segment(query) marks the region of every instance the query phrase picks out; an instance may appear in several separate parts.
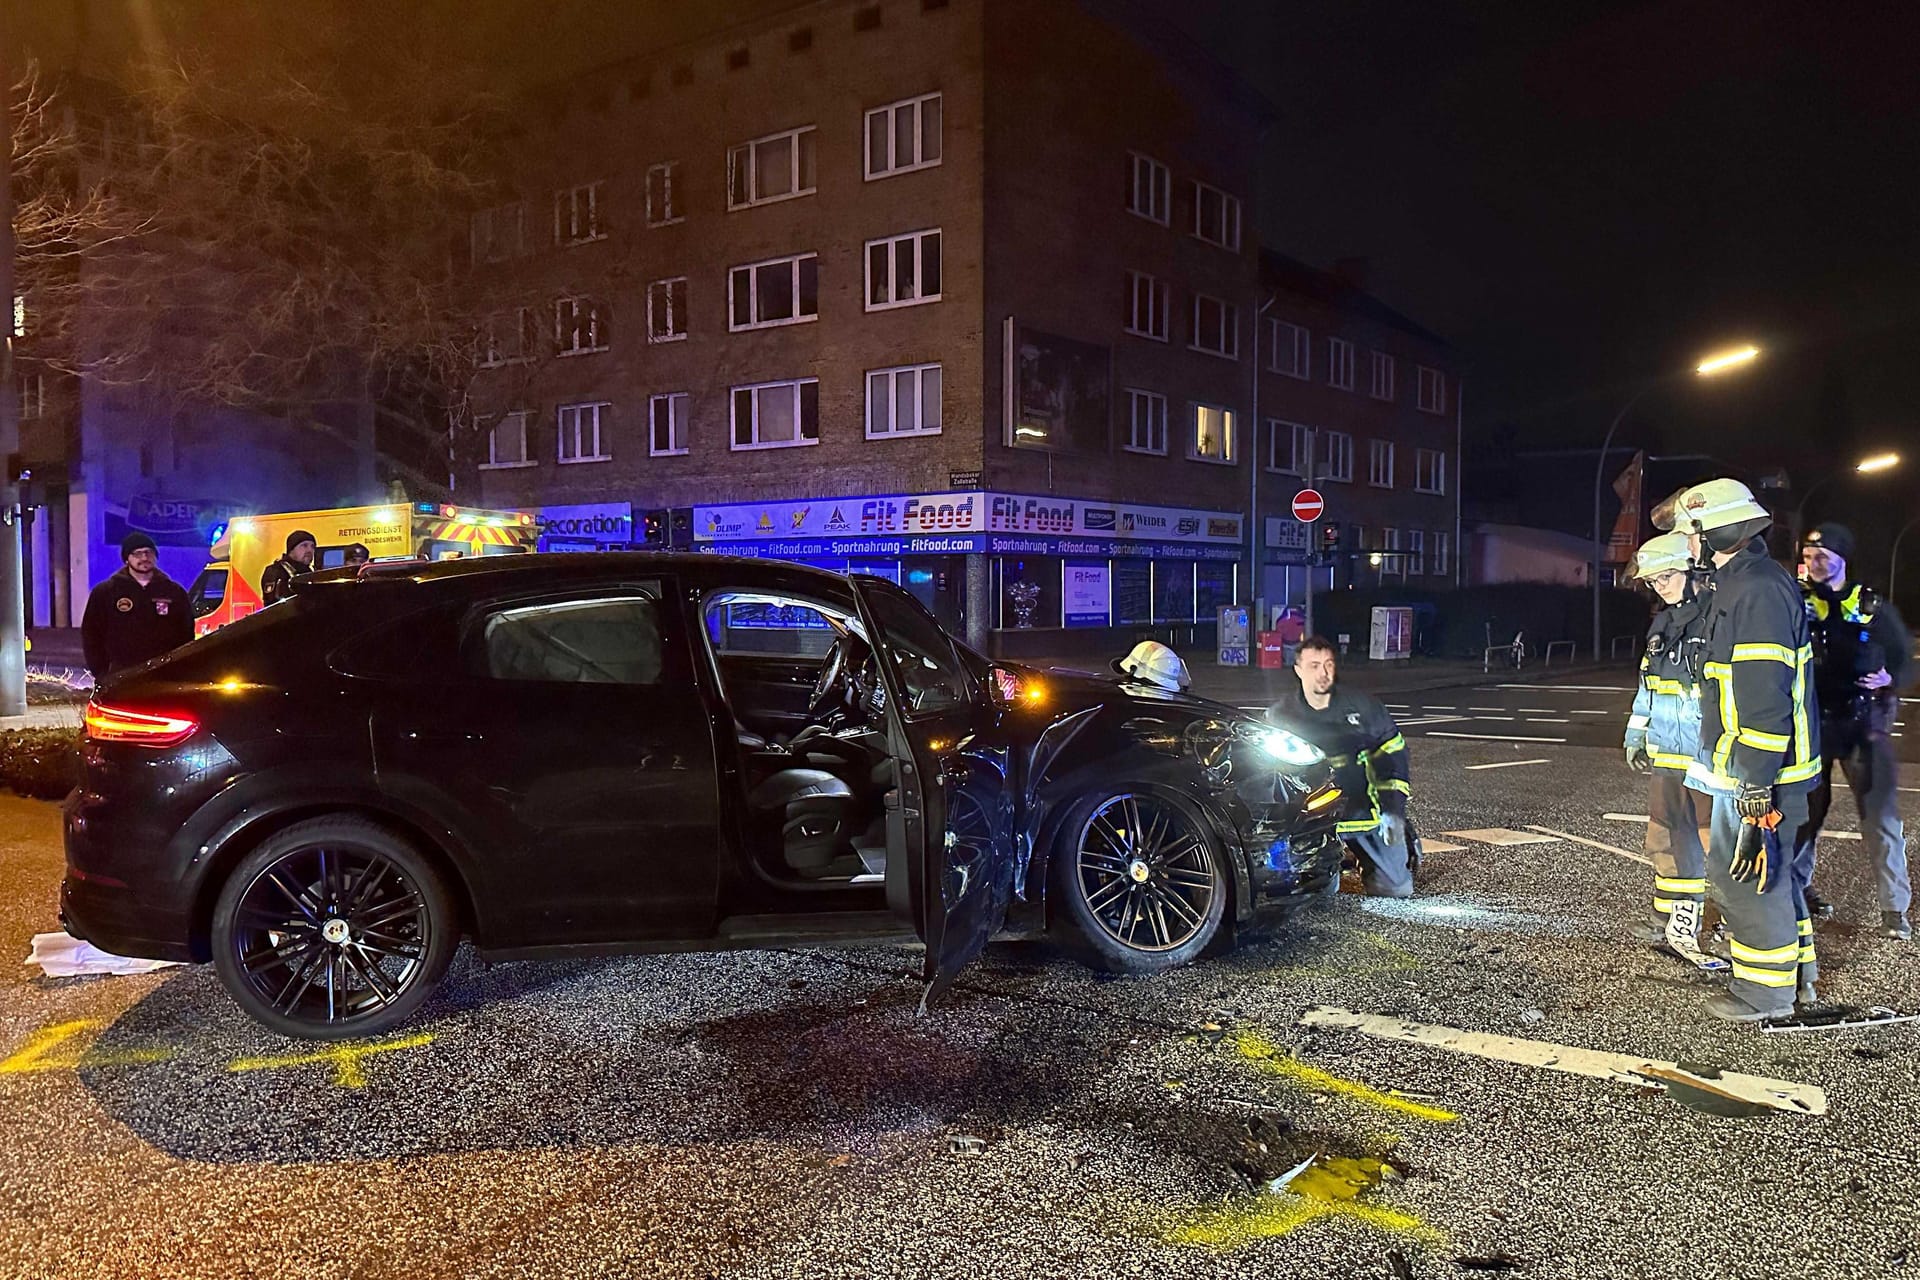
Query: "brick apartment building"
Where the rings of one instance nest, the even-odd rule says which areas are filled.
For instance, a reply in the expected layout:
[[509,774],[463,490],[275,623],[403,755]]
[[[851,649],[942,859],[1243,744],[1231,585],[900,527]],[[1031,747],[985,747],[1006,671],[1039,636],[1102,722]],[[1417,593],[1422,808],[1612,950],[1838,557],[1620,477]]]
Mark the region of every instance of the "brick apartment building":
[[[1295,492],[1292,423],[1346,432],[1360,479],[1329,482],[1331,515],[1402,551],[1393,571],[1417,572],[1411,532],[1425,539],[1420,575],[1438,581],[1452,536],[1458,393],[1441,344],[1357,291],[1257,250],[1252,199],[1257,156],[1271,110],[1220,67],[1139,11],[1103,0],[825,0],[713,38],[573,77],[530,112],[509,200],[473,219],[475,279],[499,305],[476,398],[486,429],[457,465],[461,500],[541,511],[551,548],[639,543],[645,511],[692,509],[669,534],[704,549],[795,558],[894,577],[977,642],[1005,651],[1111,648],[1151,625],[1183,633],[1227,603],[1291,585],[1283,565],[1249,582],[1250,534]],[[1268,360],[1281,318],[1312,333],[1311,368]],[[1335,338],[1353,343],[1354,386],[1326,385],[1321,354]],[[1253,461],[1256,416],[1284,424],[1288,450]],[[1391,400],[1370,397],[1368,356],[1381,350],[1395,361]],[[1381,489],[1364,484],[1374,439],[1395,450]],[[1283,531],[1261,560],[1304,559]],[[1428,368],[1440,379],[1442,413],[1424,395]],[[1439,494],[1414,494],[1416,475],[1435,480]]]

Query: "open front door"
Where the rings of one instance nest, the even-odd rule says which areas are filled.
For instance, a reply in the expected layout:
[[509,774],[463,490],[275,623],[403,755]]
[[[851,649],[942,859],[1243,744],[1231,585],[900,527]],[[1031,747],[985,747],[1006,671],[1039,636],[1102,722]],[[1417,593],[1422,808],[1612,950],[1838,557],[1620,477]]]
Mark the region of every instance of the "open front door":
[[885,688],[891,741],[899,775],[898,807],[889,820],[889,903],[911,919],[926,948],[927,999],[940,995],[1004,922],[1014,880],[1013,799],[1008,783],[1008,753],[998,705],[981,689],[944,631],[912,596],[886,581],[856,575],[852,580]]

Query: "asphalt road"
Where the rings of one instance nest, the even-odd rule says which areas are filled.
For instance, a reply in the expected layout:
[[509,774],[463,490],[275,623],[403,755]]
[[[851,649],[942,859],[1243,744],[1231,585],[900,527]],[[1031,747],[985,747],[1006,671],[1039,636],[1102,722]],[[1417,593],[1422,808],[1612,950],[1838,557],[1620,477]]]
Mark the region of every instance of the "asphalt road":
[[[1421,737],[1412,747],[1422,831],[1458,847],[1430,855],[1420,898],[1395,904],[1349,896],[1300,908],[1225,955],[1153,980],[1103,980],[1038,945],[997,945],[952,995],[921,1017],[910,949],[680,956],[485,968],[463,957],[445,994],[403,1031],[337,1052],[268,1035],[242,1018],[204,967],[136,977],[48,980],[11,962],[0,968],[0,1275],[11,1277],[639,1277],[1461,1276],[1498,1264],[1553,1278],[1895,1276],[1920,1266],[1920,1215],[1912,1149],[1920,1124],[1920,1023],[1790,1037],[1713,1023],[1698,1012],[1711,987],[1692,967],[1621,940],[1649,889],[1634,823],[1603,816],[1644,812],[1643,793],[1598,730],[1533,731],[1520,706],[1579,709],[1578,694],[1535,688],[1424,695],[1466,714],[1513,714],[1528,737],[1602,737],[1607,745]],[[1713,1115],[1653,1089],[1300,1024],[1303,1011],[1322,1004],[1536,1041],[1696,1063],[1820,1087],[1826,1114]],[[1835,843],[1820,878],[1840,912],[1819,936],[1828,999],[1920,1010],[1920,952],[1862,927],[1877,911],[1857,844]],[[31,934],[53,927],[60,856],[53,806],[0,798],[0,950],[23,958]],[[1499,827],[1541,837],[1541,843],[1506,848],[1446,833]],[[1313,1156],[1317,1163],[1279,1193],[1263,1186]]]

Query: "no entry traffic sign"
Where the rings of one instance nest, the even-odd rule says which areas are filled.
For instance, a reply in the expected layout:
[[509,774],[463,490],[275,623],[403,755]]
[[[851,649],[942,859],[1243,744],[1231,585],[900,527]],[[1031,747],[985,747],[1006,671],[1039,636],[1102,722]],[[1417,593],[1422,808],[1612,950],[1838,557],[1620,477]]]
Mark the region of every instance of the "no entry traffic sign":
[[1325,505],[1322,495],[1316,490],[1309,488],[1300,491],[1293,498],[1291,508],[1293,516],[1298,520],[1305,523],[1311,523],[1323,514]]

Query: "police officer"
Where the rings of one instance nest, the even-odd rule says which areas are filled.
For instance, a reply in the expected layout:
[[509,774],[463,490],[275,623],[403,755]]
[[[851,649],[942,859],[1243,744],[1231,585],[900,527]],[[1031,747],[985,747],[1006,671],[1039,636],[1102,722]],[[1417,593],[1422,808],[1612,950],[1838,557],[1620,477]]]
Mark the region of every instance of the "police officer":
[[1629,767],[1648,776],[1648,823],[1644,844],[1654,869],[1651,917],[1634,931],[1639,940],[1666,947],[1705,969],[1724,970],[1726,962],[1704,954],[1697,943],[1706,891],[1705,859],[1694,798],[1685,781],[1700,739],[1700,671],[1705,592],[1697,591],[1687,539],[1680,533],[1664,533],[1643,544],[1634,557],[1632,576],[1652,589],[1661,603],[1647,635],[1639,685],[1627,724],[1624,747]]
[[[1831,806],[1831,766],[1838,761],[1857,806],[1863,835],[1877,872],[1882,924],[1886,936],[1902,941],[1912,938],[1908,914],[1911,898],[1903,825],[1898,808],[1897,763],[1890,735],[1898,712],[1898,693],[1912,677],[1912,637],[1894,606],[1866,587],[1848,582],[1848,562],[1853,558],[1854,538],[1845,526],[1828,523],[1809,531],[1802,543],[1803,585],[1815,660],[1814,681],[1820,708],[1824,765],[1819,785],[1809,796],[1810,818],[1795,856],[1804,858],[1811,876],[1817,839]],[[1808,905],[1815,917],[1829,915],[1832,908],[1809,890]]]
[[1810,685],[1811,649],[1804,605],[1795,579],[1768,556],[1763,536],[1772,517],[1737,480],[1715,479],[1683,490],[1654,510],[1655,527],[1686,533],[1695,563],[1713,565],[1713,593],[1705,609],[1700,744],[1687,784],[1713,797],[1706,872],[1730,934],[1731,980],[1728,992],[1707,1001],[1709,1014],[1729,1021],[1754,1021],[1792,1013],[1796,996],[1811,1002],[1816,974],[1811,923],[1804,906],[1805,868],[1792,865],[1793,835],[1808,822],[1808,799],[1821,771],[1818,708]]
[[349,567],[356,567],[365,565],[371,562],[370,550],[363,544],[357,542],[350,545],[346,550],[343,563]]
[[92,589],[82,620],[83,657],[98,687],[114,672],[138,666],[193,639],[193,620],[186,590],[158,568],[156,543],[147,534],[131,532],[120,543],[124,566]]
[[1335,646],[1323,637],[1313,636],[1301,641],[1294,665],[1300,688],[1268,709],[1268,718],[1307,739],[1325,753],[1348,806],[1335,829],[1360,860],[1364,887],[1370,896],[1409,898],[1414,889],[1407,808],[1410,786],[1406,742],[1383,704],[1362,691],[1338,687]]
[[297,529],[286,535],[284,555],[277,559],[262,572],[261,587],[263,604],[270,605],[290,595],[293,579],[311,572],[317,542],[309,531]]

